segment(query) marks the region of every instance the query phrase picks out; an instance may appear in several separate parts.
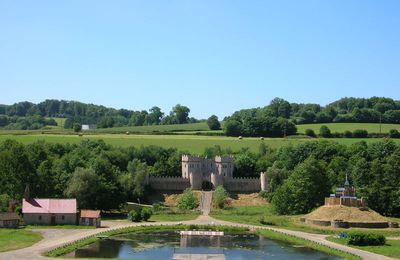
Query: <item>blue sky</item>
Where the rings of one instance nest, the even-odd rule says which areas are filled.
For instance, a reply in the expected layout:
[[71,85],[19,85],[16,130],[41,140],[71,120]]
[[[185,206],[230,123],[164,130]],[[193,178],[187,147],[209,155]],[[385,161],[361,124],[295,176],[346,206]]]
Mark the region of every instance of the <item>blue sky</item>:
[[50,98],[83,101],[119,108],[142,110],[158,104],[166,113],[177,103],[189,106],[193,117],[205,118],[212,114],[222,117],[230,114],[235,110],[266,105],[273,97],[281,97],[293,102],[310,102],[326,104],[345,96],[365,97],[384,96],[400,99],[400,1],[339,0],[335,1],[239,1],[232,0],[188,1],[133,1],[70,0],[66,1],[36,1],[0,0],[0,103],[8,104],[25,100],[37,102]]

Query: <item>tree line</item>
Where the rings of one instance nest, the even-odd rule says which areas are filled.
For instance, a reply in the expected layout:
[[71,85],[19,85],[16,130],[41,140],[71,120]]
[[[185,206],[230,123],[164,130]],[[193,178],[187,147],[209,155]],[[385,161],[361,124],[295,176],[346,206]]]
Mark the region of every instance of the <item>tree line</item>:
[[[146,173],[156,176],[181,176],[181,152],[173,148],[167,149],[155,146],[122,148],[109,146],[102,141],[83,140],[80,144],[56,144],[39,141],[27,145],[11,140],[0,142],[0,205],[3,209],[7,204],[1,202],[6,198],[21,199],[26,185],[30,183],[30,188],[34,197],[76,197],[80,207],[105,210],[118,209],[125,201],[138,201],[145,202],[152,190],[144,185]],[[261,142],[258,152],[251,152],[248,148],[235,151],[217,146],[206,148],[202,156],[212,157],[218,155],[234,155],[234,177],[258,177],[260,172],[267,172],[268,190],[262,194],[272,202],[279,214],[299,214],[308,212],[324,203],[324,197],[334,192],[335,188],[343,186],[346,170],[349,174],[350,181],[357,189],[358,196],[363,197],[371,208],[386,216],[400,216],[400,147],[388,138],[374,143],[359,142],[348,146],[329,141],[312,141],[295,145],[289,145],[274,149]]]
[[[36,104],[29,102],[21,102],[10,105],[0,105],[0,127],[7,127],[10,129],[37,129],[41,126],[35,122],[30,123],[34,118],[55,117],[67,118],[63,127],[69,129],[73,127],[74,123],[85,124],[97,124],[99,128],[106,128],[124,126],[138,126],[147,125],[170,124],[181,124],[198,122],[198,120],[189,116],[190,110],[188,107],[178,104],[172,108],[169,114],[166,115],[159,107],[155,106],[148,110],[136,111],[124,109],[116,109],[103,106],[73,101],[57,100],[44,100],[46,101]],[[42,127],[47,124],[41,122]]]
[[400,102],[389,98],[376,97],[370,98],[343,98],[324,107],[318,104],[306,104],[290,103],[284,99],[278,98],[273,99],[268,106],[259,108],[245,109],[235,112],[230,116],[225,118],[225,134],[229,136],[261,136],[278,137],[296,134],[297,130],[295,124],[301,124],[346,122],[359,123],[400,123]]

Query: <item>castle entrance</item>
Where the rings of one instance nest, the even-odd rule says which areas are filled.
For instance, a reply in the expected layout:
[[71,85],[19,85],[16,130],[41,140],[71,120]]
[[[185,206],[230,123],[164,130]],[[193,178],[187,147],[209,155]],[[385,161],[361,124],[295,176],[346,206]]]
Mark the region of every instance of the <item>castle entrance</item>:
[[214,189],[212,188],[214,188],[212,183],[209,181],[203,181],[202,184],[202,190],[206,191],[210,191]]

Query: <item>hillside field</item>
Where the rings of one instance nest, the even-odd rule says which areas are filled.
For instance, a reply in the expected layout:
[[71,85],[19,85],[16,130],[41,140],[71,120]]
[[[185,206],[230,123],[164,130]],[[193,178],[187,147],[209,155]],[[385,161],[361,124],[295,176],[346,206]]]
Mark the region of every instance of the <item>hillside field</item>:
[[[302,143],[310,141],[323,140],[321,139],[299,138],[265,138],[263,141],[258,138],[244,138],[240,141],[238,138],[219,136],[204,136],[182,135],[125,135],[117,134],[87,135],[81,136],[75,135],[59,135],[43,134],[41,135],[0,135],[0,141],[7,139],[13,139],[26,144],[34,142],[38,140],[43,140],[54,143],[78,143],[82,140],[88,139],[95,140],[102,139],[108,144],[122,147],[155,145],[167,148],[172,147],[195,154],[201,154],[206,147],[211,147],[215,145],[219,145],[223,148],[231,148],[234,152],[243,148],[247,148],[255,152],[259,150],[259,145],[263,142],[267,145],[273,148],[277,148],[285,145]],[[355,138],[348,139],[344,138],[338,139],[323,139],[330,140],[343,144],[350,144],[364,140],[369,143],[381,140],[376,138],[359,139]],[[395,142],[400,143],[400,139],[393,139]]]
[[[352,131],[359,129],[367,130],[370,133],[379,133],[380,129],[380,124],[378,123],[327,123],[323,124],[309,124],[297,125],[298,134],[299,133],[304,133],[306,129],[310,129],[314,130],[315,133],[318,134],[321,126],[325,125],[330,129],[332,133],[337,132],[342,133],[347,130]],[[396,129],[400,131],[400,124],[382,124],[382,133],[387,133],[392,129]]]

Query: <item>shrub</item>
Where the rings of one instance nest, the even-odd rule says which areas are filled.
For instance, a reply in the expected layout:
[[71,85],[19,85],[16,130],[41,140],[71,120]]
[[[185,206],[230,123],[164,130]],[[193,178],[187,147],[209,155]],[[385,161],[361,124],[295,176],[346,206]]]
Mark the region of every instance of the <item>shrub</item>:
[[350,232],[347,236],[347,244],[351,245],[364,246],[384,245],[386,241],[385,237],[384,236],[380,234],[370,233],[354,232]]
[[305,132],[306,135],[310,137],[315,137],[316,136],[315,132],[311,129],[306,129]]
[[269,194],[270,195],[268,191],[264,190],[259,193],[259,194],[262,198],[267,199],[269,198]]
[[228,197],[228,193],[226,191],[223,187],[224,186],[218,186],[215,190],[213,194],[213,203],[215,207],[220,208],[224,208]]
[[191,188],[187,188],[180,197],[177,205],[179,209],[184,210],[190,210],[194,209],[198,207],[198,201],[192,189]]
[[138,211],[134,209],[135,210],[131,210],[129,213],[129,219],[134,222],[140,222],[142,219],[141,213]]
[[321,136],[326,138],[331,137],[331,132],[329,128],[325,125],[322,125],[320,129],[320,134]]
[[344,132],[344,136],[347,138],[352,138],[353,137],[353,133],[351,131],[347,130]]
[[153,213],[161,212],[162,210],[161,204],[159,203],[154,203],[153,206]]
[[353,131],[353,137],[356,138],[367,138],[368,136],[368,131],[366,130],[361,129],[357,129]]
[[82,128],[81,124],[77,123],[75,123],[74,122],[73,127],[74,132],[78,132],[82,130]]
[[141,213],[141,217],[144,221],[148,221],[153,214],[153,211],[149,208],[142,208]]
[[389,136],[392,138],[400,138],[400,134],[398,130],[396,129],[391,129],[389,132]]

